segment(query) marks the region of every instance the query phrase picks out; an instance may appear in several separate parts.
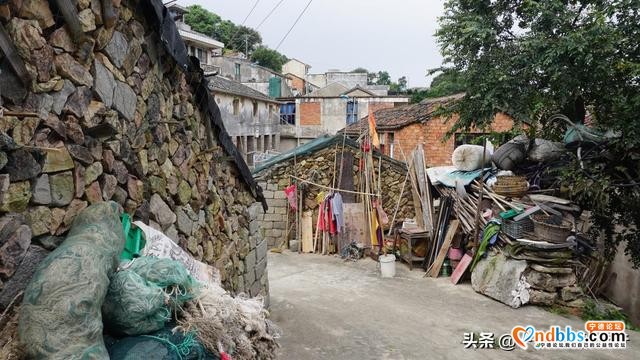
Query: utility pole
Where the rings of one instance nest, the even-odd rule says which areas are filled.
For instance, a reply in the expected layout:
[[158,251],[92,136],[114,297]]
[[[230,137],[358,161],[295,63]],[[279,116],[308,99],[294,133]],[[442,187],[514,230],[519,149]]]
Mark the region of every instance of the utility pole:
[[245,56],[249,57],[248,52],[248,39],[249,35],[247,33],[245,36]]

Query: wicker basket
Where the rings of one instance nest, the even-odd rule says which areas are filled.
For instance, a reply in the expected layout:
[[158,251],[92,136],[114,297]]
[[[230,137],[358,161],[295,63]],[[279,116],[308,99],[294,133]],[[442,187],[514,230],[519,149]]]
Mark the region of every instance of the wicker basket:
[[535,215],[531,217],[534,224],[534,233],[540,240],[549,242],[554,243],[564,243],[571,233],[572,226],[571,222],[563,219],[562,225],[549,224],[545,222],[549,216],[545,215]]
[[496,182],[492,188],[493,191],[498,194],[501,195],[514,198],[518,198],[524,196],[528,189],[528,184],[525,177],[520,176],[498,176]]
[[533,221],[529,217],[518,221],[508,220],[504,220],[502,224],[502,231],[509,236],[516,239],[522,237],[523,233],[532,232],[534,227]]

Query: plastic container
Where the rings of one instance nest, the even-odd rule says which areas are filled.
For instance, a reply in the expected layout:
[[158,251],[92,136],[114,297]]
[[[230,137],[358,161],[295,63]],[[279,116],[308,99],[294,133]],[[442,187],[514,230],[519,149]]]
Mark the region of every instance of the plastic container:
[[392,253],[387,255],[380,255],[379,258],[381,277],[386,278],[393,278],[396,273],[396,263],[395,265],[396,257]]

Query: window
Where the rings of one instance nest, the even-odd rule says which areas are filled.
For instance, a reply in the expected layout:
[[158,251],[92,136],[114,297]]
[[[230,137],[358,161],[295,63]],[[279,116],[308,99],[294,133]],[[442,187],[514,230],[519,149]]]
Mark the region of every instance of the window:
[[253,101],[253,117],[257,117],[258,115],[258,105],[257,101]]
[[241,64],[237,63],[235,65],[235,77],[236,81],[240,81],[241,77]]
[[268,105],[269,121],[272,118],[274,106],[270,104]]
[[349,125],[354,123],[358,121],[358,104],[357,100],[350,100],[347,102],[346,115],[346,121],[347,125]]
[[206,55],[205,54],[204,50],[200,48],[196,48],[196,55],[198,59],[199,59],[201,64],[206,64],[206,59],[204,55]]
[[288,104],[284,104],[280,105],[280,120],[281,124],[286,124],[295,125],[295,116],[296,108],[295,103],[286,103]]
[[239,115],[240,111],[240,100],[236,98],[236,99],[233,100],[233,114],[235,115]]
[[394,133],[388,133],[387,135],[387,139],[389,151],[388,156],[393,158],[394,154],[394,144],[395,140],[394,137]]

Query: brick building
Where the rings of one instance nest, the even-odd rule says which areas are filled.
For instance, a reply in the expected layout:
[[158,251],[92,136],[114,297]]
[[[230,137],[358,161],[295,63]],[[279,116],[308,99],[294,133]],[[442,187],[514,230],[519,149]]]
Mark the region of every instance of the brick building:
[[369,90],[366,85],[350,87],[340,82],[333,82],[325,87],[303,96],[288,98],[278,98],[283,103],[280,108],[281,134],[280,151],[284,152],[318,137],[324,135],[332,135],[349,124],[357,124],[362,115],[367,114],[369,110],[375,111],[407,104],[410,99],[406,96],[391,96],[380,93],[378,89]]
[[[445,140],[447,133],[458,119],[456,115],[448,119],[433,115],[437,107],[447,102],[459,99],[462,95],[458,94],[451,96],[424,100],[419,103],[393,108],[385,108],[375,111],[376,128],[380,138],[382,151],[390,157],[403,161],[419,143],[423,143],[427,166],[443,166],[452,164],[451,160],[452,154],[456,146],[467,143],[479,135],[485,134],[489,131],[494,132],[509,131],[513,126],[513,120],[505,114],[497,114],[490,129],[457,133]],[[357,136],[368,130],[368,115],[356,123],[352,124],[344,129],[349,136]]]

